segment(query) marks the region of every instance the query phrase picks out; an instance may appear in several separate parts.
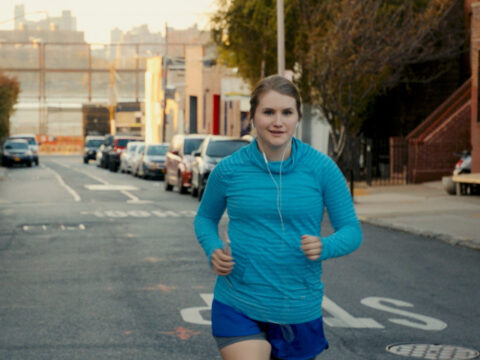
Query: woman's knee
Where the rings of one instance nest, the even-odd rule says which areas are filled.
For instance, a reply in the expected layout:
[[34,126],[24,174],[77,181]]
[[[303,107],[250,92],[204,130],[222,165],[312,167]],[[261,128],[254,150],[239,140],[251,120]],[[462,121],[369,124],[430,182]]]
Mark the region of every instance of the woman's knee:
[[223,360],[243,360],[247,359],[252,360],[270,360],[271,346],[269,342],[265,340],[247,340],[228,345],[220,350]]

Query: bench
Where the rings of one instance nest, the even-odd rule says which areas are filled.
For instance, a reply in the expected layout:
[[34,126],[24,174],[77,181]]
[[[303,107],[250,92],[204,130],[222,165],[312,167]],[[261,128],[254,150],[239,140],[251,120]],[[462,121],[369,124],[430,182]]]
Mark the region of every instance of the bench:
[[475,173],[471,174],[454,175],[451,180],[455,183],[456,189],[456,194],[460,196],[463,195],[480,193],[480,173]]

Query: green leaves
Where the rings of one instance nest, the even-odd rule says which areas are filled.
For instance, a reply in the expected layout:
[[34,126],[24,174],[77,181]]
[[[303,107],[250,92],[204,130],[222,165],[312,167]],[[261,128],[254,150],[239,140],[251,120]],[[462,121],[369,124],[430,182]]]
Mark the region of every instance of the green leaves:
[[13,108],[17,101],[18,96],[20,91],[20,87],[19,83],[16,78],[10,78],[0,72],[0,139],[1,139],[9,135],[9,130],[10,126],[9,121],[10,117],[13,112]]
[[[237,67],[241,76],[253,85],[260,79],[266,76],[277,72],[276,37],[276,0],[232,0],[230,1],[221,1],[219,9],[211,19],[212,40],[218,45],[221,62],[230,67]],[[287,51],[292,48],[295,36],[294,17],[291,12],[295,9],[290,5],[293,1],[285,0],[285,18],[286,27],[285,31]],[[294,56],[289,52],[286,62],[288,68],[293,68]]]
[[[295,70],[295,80],[300,90],[304,101],[320,108],[332,129],[333,156],[336,160],[342,155],[347,135],[357,136],[375,98],[403,81],[428,81],[444,71],[439,65],[459,55],[464,45],[463,0],[284,0],[285,11],[286,68]],[[221,58],[226,65],[238,68],[241,76],[254,84],[261,78],[276,72],[276,0],[220,0],[221,6],[212,19],[212,35],[220,50]],[[423,70],[419,74],[413,70],[418,68]]]

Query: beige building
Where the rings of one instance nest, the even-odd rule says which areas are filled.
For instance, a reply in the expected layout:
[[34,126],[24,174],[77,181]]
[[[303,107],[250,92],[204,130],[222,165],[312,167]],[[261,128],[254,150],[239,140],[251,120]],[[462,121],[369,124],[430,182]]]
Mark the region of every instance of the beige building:
[[[185,133],[218,134],[234,136],[241,136],[249,132],[249,123],[248,116],[250,87],[237,76],[235,71],[216,64],[216,55],[213,47],[198,45],[186,45],[184,62],[174,58],[168,58],[168,65],[165,73],[163,67],[165,62],[161,56],[147,59],[147,70],[145,76],[145,138],[147,142],[168,142],[174,134]],[[164,96],[164,88],[166,88],[166,100]]]
[[162,73],[163,66],[162,65],[162,56],[147,59],[147,68],[145,74],[145,141],[148,143],[154,143],[161,142],[163,135],[163,104],[162,106],[163,98]]
[[216,64],[216,54],[209,47],[201,46],[191,46],[186,49],[186,88],[185,92],[187,128],[190,133],[197,133],[220,134],[234,136],[241,136],[248,130],[248,102],[250,90],[249,86],[237,76],[233,70]]

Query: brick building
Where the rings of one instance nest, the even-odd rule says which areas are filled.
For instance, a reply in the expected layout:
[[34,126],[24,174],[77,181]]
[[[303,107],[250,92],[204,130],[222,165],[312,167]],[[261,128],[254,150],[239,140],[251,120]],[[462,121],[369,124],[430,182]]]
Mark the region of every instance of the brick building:
[[472,173],[480,173],[480,113],[478,107],[480,93],[479,90],[479,69],[480,63],[479,59],[480,45],[480,2],[471,0],[467,0],[467,9],[471,22],[471,37],[470,50],[472,78],[471,101],[471,120],[470,118],[471,129],[472,163]]
[[468,149],[472,151],[472,172],[480,172],[480,113],[478,109],[479,94],[480,12],[480,1],[474,0],[464,0],[466,34],[470,35],[470,48],[465,60],[472,76],[466,81],[440,104],[437,108],[406,137],[408,144],[408,181],[415,183],[437,180],[446,175],[450,175],[458,158],[455,153]]

